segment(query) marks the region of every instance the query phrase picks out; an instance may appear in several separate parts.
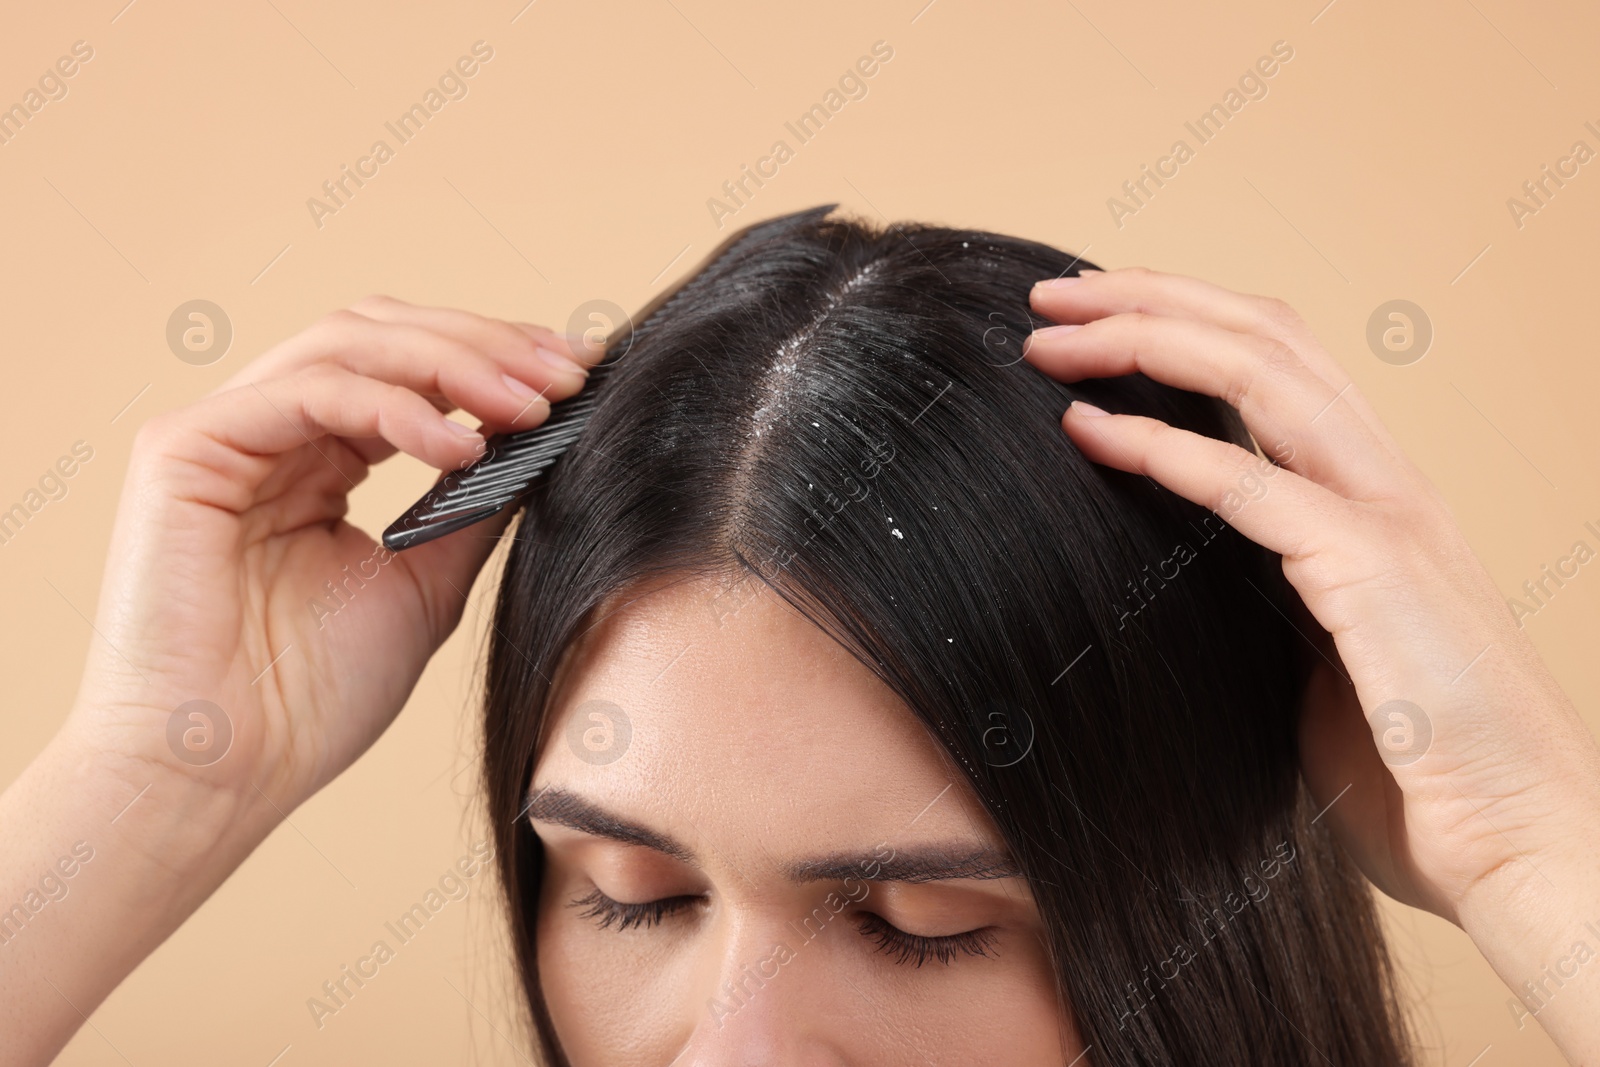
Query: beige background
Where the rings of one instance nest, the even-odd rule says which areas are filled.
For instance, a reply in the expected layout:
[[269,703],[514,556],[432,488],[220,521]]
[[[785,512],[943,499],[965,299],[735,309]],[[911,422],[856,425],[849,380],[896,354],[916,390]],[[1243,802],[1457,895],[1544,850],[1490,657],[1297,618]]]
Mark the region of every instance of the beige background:
[[[768,11],[722,0],[379,2],[101,0],[9,7],[0,39],[0,106],[19,99],[79,39],[95,55],[0,153],[8,417],[0,421],[0,510],[19,500],[80,439],[95,455],[0,553],[5,655],[0,781],[12,778],[58,725],[73,695],[130,438],[143,419],[193,398],[320,314],[374,291],[562,327],[590,299],[636,309],[724,238],[706,202],[782,137],[795,153],[727,225],[834,200],[861,214],[982,227],[1036,237],[1110,265],[1144,264],[1284,297],[1300,309],[1440,487],[1507,596],[1600,525],[1600,483],[1594,462],[1593,236],[1600,221],[1600,163],[1589,163],[1519,228],[1506,201],[1600,126],[1599,16],[1591,6],[1452,0],[1398,6],[1358,0],[1191,4],[837,0]],[[484,624],[471,611],[394,726],[362,761],[305,806],[95,1014],[61,1059],[66,1064],[527,1063],[489,886],[482,876],[319,1030],[305,1001],[378,938],[477,838],[472,674]],[[1559,1063],[1538,1029],[1514,1026],[1506,992],[1454,927],[1388,907],[1432,1064]],[[1590,565],[1525,625],[1568,691],[1599,726],[1600,564]],[[455,99],[319,229],[305,203],[385,132],[478,39],[495,51]],[[1427,356],[1407,367],[1380,362],[1364,340],[1369,314],[1396,297],[1420,304],[1437,332]],[[230,351],[210,367],[180,362],[164,339],[169,314],[195,297],[220,304],[236,331]],[[803,147],[784,129],[880,39],[895,51],[855,99]],[[1184,130],[1280,39],[1295,53],[1210,144]],[[376,532],[432,479],[417,462],[397,459],[357,493],[352,518]],[[1183,137],[1196,153],[1144,207],[1115,224],[1106,201]]]

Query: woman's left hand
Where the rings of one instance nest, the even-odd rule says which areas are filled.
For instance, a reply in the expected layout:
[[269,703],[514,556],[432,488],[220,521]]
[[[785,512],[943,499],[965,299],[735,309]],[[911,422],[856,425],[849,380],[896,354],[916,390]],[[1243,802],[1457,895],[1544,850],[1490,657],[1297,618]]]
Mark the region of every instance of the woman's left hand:
[[[1239,447],[1135,415],[1104,415],[1080,401],[1069,406],[1062,425],[1085,455],[1110,467],[1144,474],[1185,498],[1211,508],[1243,534],[1282,556],[1285,574],[1324,633],[1307,634],[1321,653],[1309,687],[1300,730],[1304,778],[1348,852],[1383,892],[1462,925],[1506,981],[1516,988],[1589,936],[1583,925],[1600,917],[1600,750],[1460,532],[1442,495],[1406,457],[1347,375],[1289,306],[1276,299],[1240,294],[1191,278],[1130,267],[1041,282],[1030,294],[1035,311],[1061,324],[1034,332],[1025,351],[1031,363],[1063,382],[1133,373],[1230,402],[1276,466]],[[1541,1020],[1575,1063],[1600,1060],[1600,976],[1599,970]]]

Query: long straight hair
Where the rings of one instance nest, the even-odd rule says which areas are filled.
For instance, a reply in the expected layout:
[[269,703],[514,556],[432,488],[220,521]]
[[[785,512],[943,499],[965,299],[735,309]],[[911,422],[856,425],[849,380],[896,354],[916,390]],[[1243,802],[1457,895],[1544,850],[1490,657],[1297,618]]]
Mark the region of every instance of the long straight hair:
[[821,207],[751,226],[612,346],[621,359],[583,435],[525,501],[499,589],[486,673],[486,785],[510,925],[533,1025],[549,1064],[564,1064],[541,993],[534,936],[543,853],[523,813],[557,660],[618,594],[657,576],[732,574],[770,586],[886,682],[960,768],[1025,873],[1043,919],[1061,1003],[1098,1065],[1409,1064],[1406,1032],[1370,890],[1313,811],[1296,766],[1296,717],[1306,673],[1303,642],[1286,619],[1289,592],[1277,557],[1149,479],[1091,464],[1061,431],[1060,415],[1073,397],[1253,447],[1236,413],[1223,402],[1134,375],[1062,385],[1021,360],[1032,283],[1093,266],[1045,244],[979,231],[909,225],[878,230]]

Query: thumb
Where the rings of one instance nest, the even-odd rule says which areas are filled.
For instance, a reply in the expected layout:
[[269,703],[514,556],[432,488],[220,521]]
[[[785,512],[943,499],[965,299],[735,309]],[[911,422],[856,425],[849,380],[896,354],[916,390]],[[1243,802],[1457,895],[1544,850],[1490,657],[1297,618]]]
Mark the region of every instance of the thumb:
[[514,500],[491,518],[396,554],[399,561],[403,561],[426,605],[427,616],[435,632],[431,634],[434,647],[442,644],[459,622],[468,604],[476,577],[501,540],[501,536],[521,507]]

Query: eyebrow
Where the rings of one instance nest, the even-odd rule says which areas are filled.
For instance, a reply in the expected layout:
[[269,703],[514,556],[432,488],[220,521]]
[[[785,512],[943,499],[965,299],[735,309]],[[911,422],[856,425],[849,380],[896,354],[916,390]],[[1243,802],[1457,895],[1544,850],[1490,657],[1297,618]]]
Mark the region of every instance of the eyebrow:
[[858,854],[842,853],[791,865],[786,871],[795,882],[838,881],[853,877],[865,881],[913,883],[955,879],[996,879],[1021,877],[1021,870],[1005,853],[988,846],[963,844],[958,846],[926,846],[904,851],[896,850],[887,858],[875,852]]
[[[794,882],[839,881],[852,877],[862,881],[916,883],[955,879],[997,879],[1021,877],[1021,869],[1007,853],[983,844],[955,843],[948,845],[929,845],[907,850],[892,850],[887,857],[878,852],[840,852],[789,864],[784,871]],[[567,827],[593,836],[651,849],[700,870],[703,866],[692,850],[666,835],[632,823],[577,794],[549,786],[530,798],[525,810],[527,818]]]
[[667,836],[628,822],[574,793],[548,786],[529,800],[524,813],[527,818],[563,826],[594,836],[643,847],[662,853],[696,868],[702,866],[691,850]]

